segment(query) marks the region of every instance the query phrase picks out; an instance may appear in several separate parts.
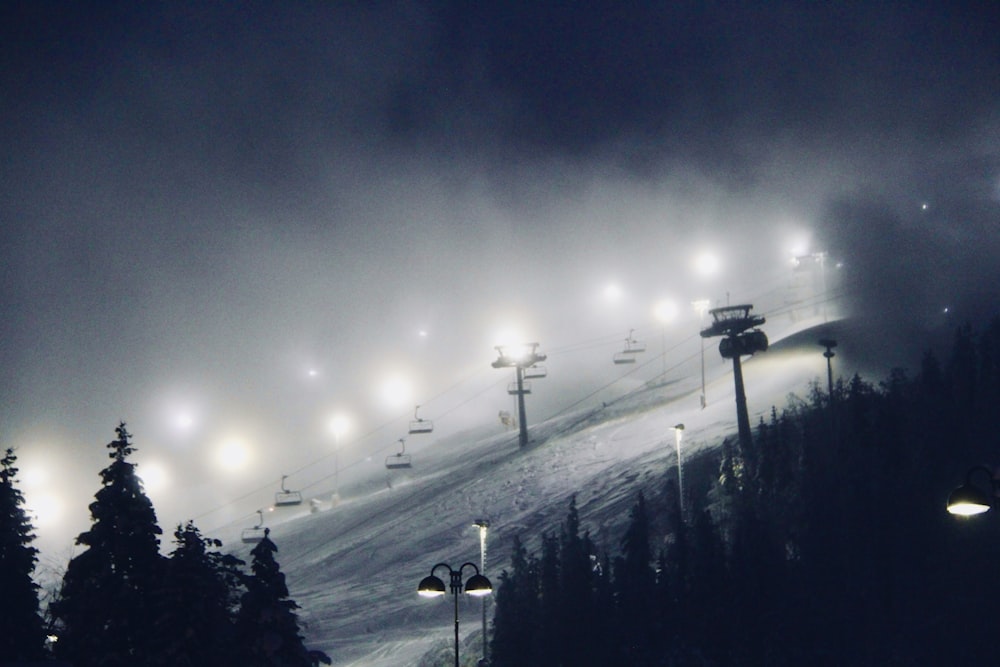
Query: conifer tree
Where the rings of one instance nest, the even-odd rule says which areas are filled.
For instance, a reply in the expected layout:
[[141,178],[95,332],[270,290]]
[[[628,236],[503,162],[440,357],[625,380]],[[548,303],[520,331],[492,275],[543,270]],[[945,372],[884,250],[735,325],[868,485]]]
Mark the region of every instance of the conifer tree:
[[539,614],[538,596],[539,592],[537,560],[530,556],[519,538],[515,535],[511,558],[511,570],[502,570],[495,597],[492,639],[490,647],[491,664],[497,667],[523,667],[538,664],[535,651]]
[[152,664],[155,596],[163,569],[163,559],[159,553],[159,537],[161,533],[152,504],[144,492],[133,463],[127,459],[135,450],[130,441],[130,436],[123,421],[116,429],[117,439],[107,445],[112,463],[100,473],[102,485],[90,507],[92,524],[89,530],[79,535],[75,542],[87,548],[68,563],[59,599],[52,604],[51,611],[58,627],[57,655],[78,667],[129,667]]
[[242,561],[230,554],[223,554],[217,551],[223,544],[218,540],[204,537],[190,520],[185,526],[178,526],[174,534],[176,547],[166,564],[156,621],[157,659],[160,665],[180,667],[207,665],[218,667],[237,664],[234,647],[235,631],[234,625],[242,584]]
[[14,467],[16,460],[13,449],[8,448],[0,462],[0,602],[0,661],[11,662],[39,660],[44,654],[44,643],[45,635],[39,611],[38,585],[31,579],[37,560],[38,550],[30,545],[34,538],[31,524],[22,506],[24,501],[23,495],[14,483],[18,470]]
[[260,667],[313,667],[319,663],[330,664],[330,657],[319,651],[310,651],[305,647],[295,610],[299,608],[296,602],[290,598],[284,575],[274,556],[278,549],[269,536],[269,529],[265,529],[265,537],[251,551],[251,575],[245,579],[246,592],[242,596],[237,618],[237,641],[243,652],[244,664]]
[[637,667],[652,664],[655,651],[655,641],[658,637],[655,608],[655,574],[652,568],[653,556],[650,541],[650,527],[644,494],[640,492],[636,503],[629,512],[630,522],[621,541],[622,555],[615,560],[614,577],[621,628],[620,664],[627,664]]

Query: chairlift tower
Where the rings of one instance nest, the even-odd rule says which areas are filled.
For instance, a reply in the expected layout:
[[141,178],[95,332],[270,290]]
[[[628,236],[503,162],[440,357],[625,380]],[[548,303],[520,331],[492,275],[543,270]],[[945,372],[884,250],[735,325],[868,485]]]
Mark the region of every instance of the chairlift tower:
[[722,336],[719,346],[720,355],[724,358],[731,358],[733,362],[738,428],[741,444],[746,450],[752,446],[752,434],[749,420],[741,362],[741,356],[765,351],[768,347],[768,340],[765,334],[757,328],[765,323],[765,317],[758,315],[751,315],[752,304],[721,307],[709,310],[714,320],[710,326],[699,333],[702,338]]
[[531,343],[520,346],[494,346],[498,353],[498,358],[491,364],[493,368],[515,368],[516,382],[509,387],[508,392],[517,396],[518,405],[519,447],[526,447],[528,442],[527,425],[524,395],[531,392],[530,385],[525,385],[525,370],[530,368],[547,359],[547,355],[537,352],[538,343]]

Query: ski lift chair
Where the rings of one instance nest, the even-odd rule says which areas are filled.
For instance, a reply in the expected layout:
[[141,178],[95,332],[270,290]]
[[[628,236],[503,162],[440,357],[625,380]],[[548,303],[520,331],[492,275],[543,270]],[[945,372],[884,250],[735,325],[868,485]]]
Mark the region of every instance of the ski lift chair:
[[629,334],[625,341],[626,345],[622,353],[631,354],[641,353],[646,351],[646,343],[637,340],[633,337],[634,329],[630,329]]
[[422,434],[431,433],[433,430],[433,422],[419,417],[417,414],[420,406],[416,405],[414,412],[414,420],[409,422],[409,434]]
[[303,501],[301,493],[297,491],[290,491],[285,488],[285,480],[288,475],[283,475],[281,479],[281,490],[275,493],[275,501],[274,503],[276,507],[285,506],[291,506],[300,505]]
[[401,448],[400,452],[386,457],[385,466],[388,469],[403,469],[412,468],[411,457],[405,453],[405,439],[400,437],[399,441]]
[[263,526],[263,514],[262,510],[256,510],[259,517],[258,523],[254,527],[245,529],[241,532],[241,542],[249,544],[258,543],[263,540],[266,534],[266,530]]
[[524,379],[539,379],[547,377],[547,370],[545,366],[537,364],[535,364],[526,368],[523,375]]

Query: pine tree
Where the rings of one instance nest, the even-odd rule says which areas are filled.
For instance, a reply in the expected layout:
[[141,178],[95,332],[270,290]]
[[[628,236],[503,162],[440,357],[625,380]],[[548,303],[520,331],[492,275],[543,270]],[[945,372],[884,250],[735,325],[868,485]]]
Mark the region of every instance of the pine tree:
[[128,457],[135,451],[123,421],[116,429],[117,439],[107,445],[112,463],[100,473],[102,485],[90,507],[92,522],[90,530],[80,534],[75,542],[87,548],[70,561],[65,574],[59,599],[52,604],[51,611],[58,627],[57,655],[79,667],[129,667],[152,664],[155,596],[163,569],[163,559],[159,552],[159,528],[154,510]]
[[284,575],[274,556],[278,549],[269,536],[269,529],[265,529],[265,537],[251,551],[251,575],[245,579],[246,592],[242,596],[236,624],[238,645],[243,649],[244,664],[260,667],[313,667],[319,663],[330,664],[330,658],[320,651],[310,651],[304,645],[295,610],[299,608],[296,602],[290,598]]
[[655,574],[652,568],[653,556],[649,537],[650,527],[644,494],[640,492],[636,503],[629,512],[630,522],[621,541],[622,555],[615,559],[614,579],[617,596],[618,613],[621,624],[620,664],[627,664],[636,667],[652,664],[658,638],[655,608]]
[[242,583],[242,561],[232,555],[217,552],[223,544],[218,540],[204,537],[190,520],[185,526],[178,526],[174,534],[177,547],[166,564],[164,580],[158,599],[160,603],[156,617],[157,660],[160,665],[178,667],[208,665],[219,667],[237,664],[234,648],[235,631],[234,624]]
[[45,635],[39,611],[38,585],[31,579],[37,560],[38,550],[30,545],[34,538],[31,525],[22,506],[24,501],[23,495],[15,485],[15,480],[18,470],[14,467],[16,460],[13,449],[8,448],[0,462],[0,601],[0,660],[12,662],[38,660],[43,657]]
[[538,634],[539,604],[538,564],[534,557],[530,556],[520,539],[515,535],[511,559],[511,570],[502,570],[495,597],[492,639],[490,647],[491,664],[497,667],[527,667],[538,663],[535,651],[537,644],[535,640]]

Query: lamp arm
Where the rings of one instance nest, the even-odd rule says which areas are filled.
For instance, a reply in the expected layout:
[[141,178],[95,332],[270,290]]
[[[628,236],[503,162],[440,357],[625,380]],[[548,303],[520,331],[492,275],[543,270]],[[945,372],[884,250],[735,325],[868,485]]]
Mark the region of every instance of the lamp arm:
[[989,477],[991,493],[995,497],[1000,497],[1000,480],[995,475],[992,469],[985,465],[979,464],[970,468],[966,475],[966,484],[971,485],[971,480],[973,475],[978,472],[985,472]]

